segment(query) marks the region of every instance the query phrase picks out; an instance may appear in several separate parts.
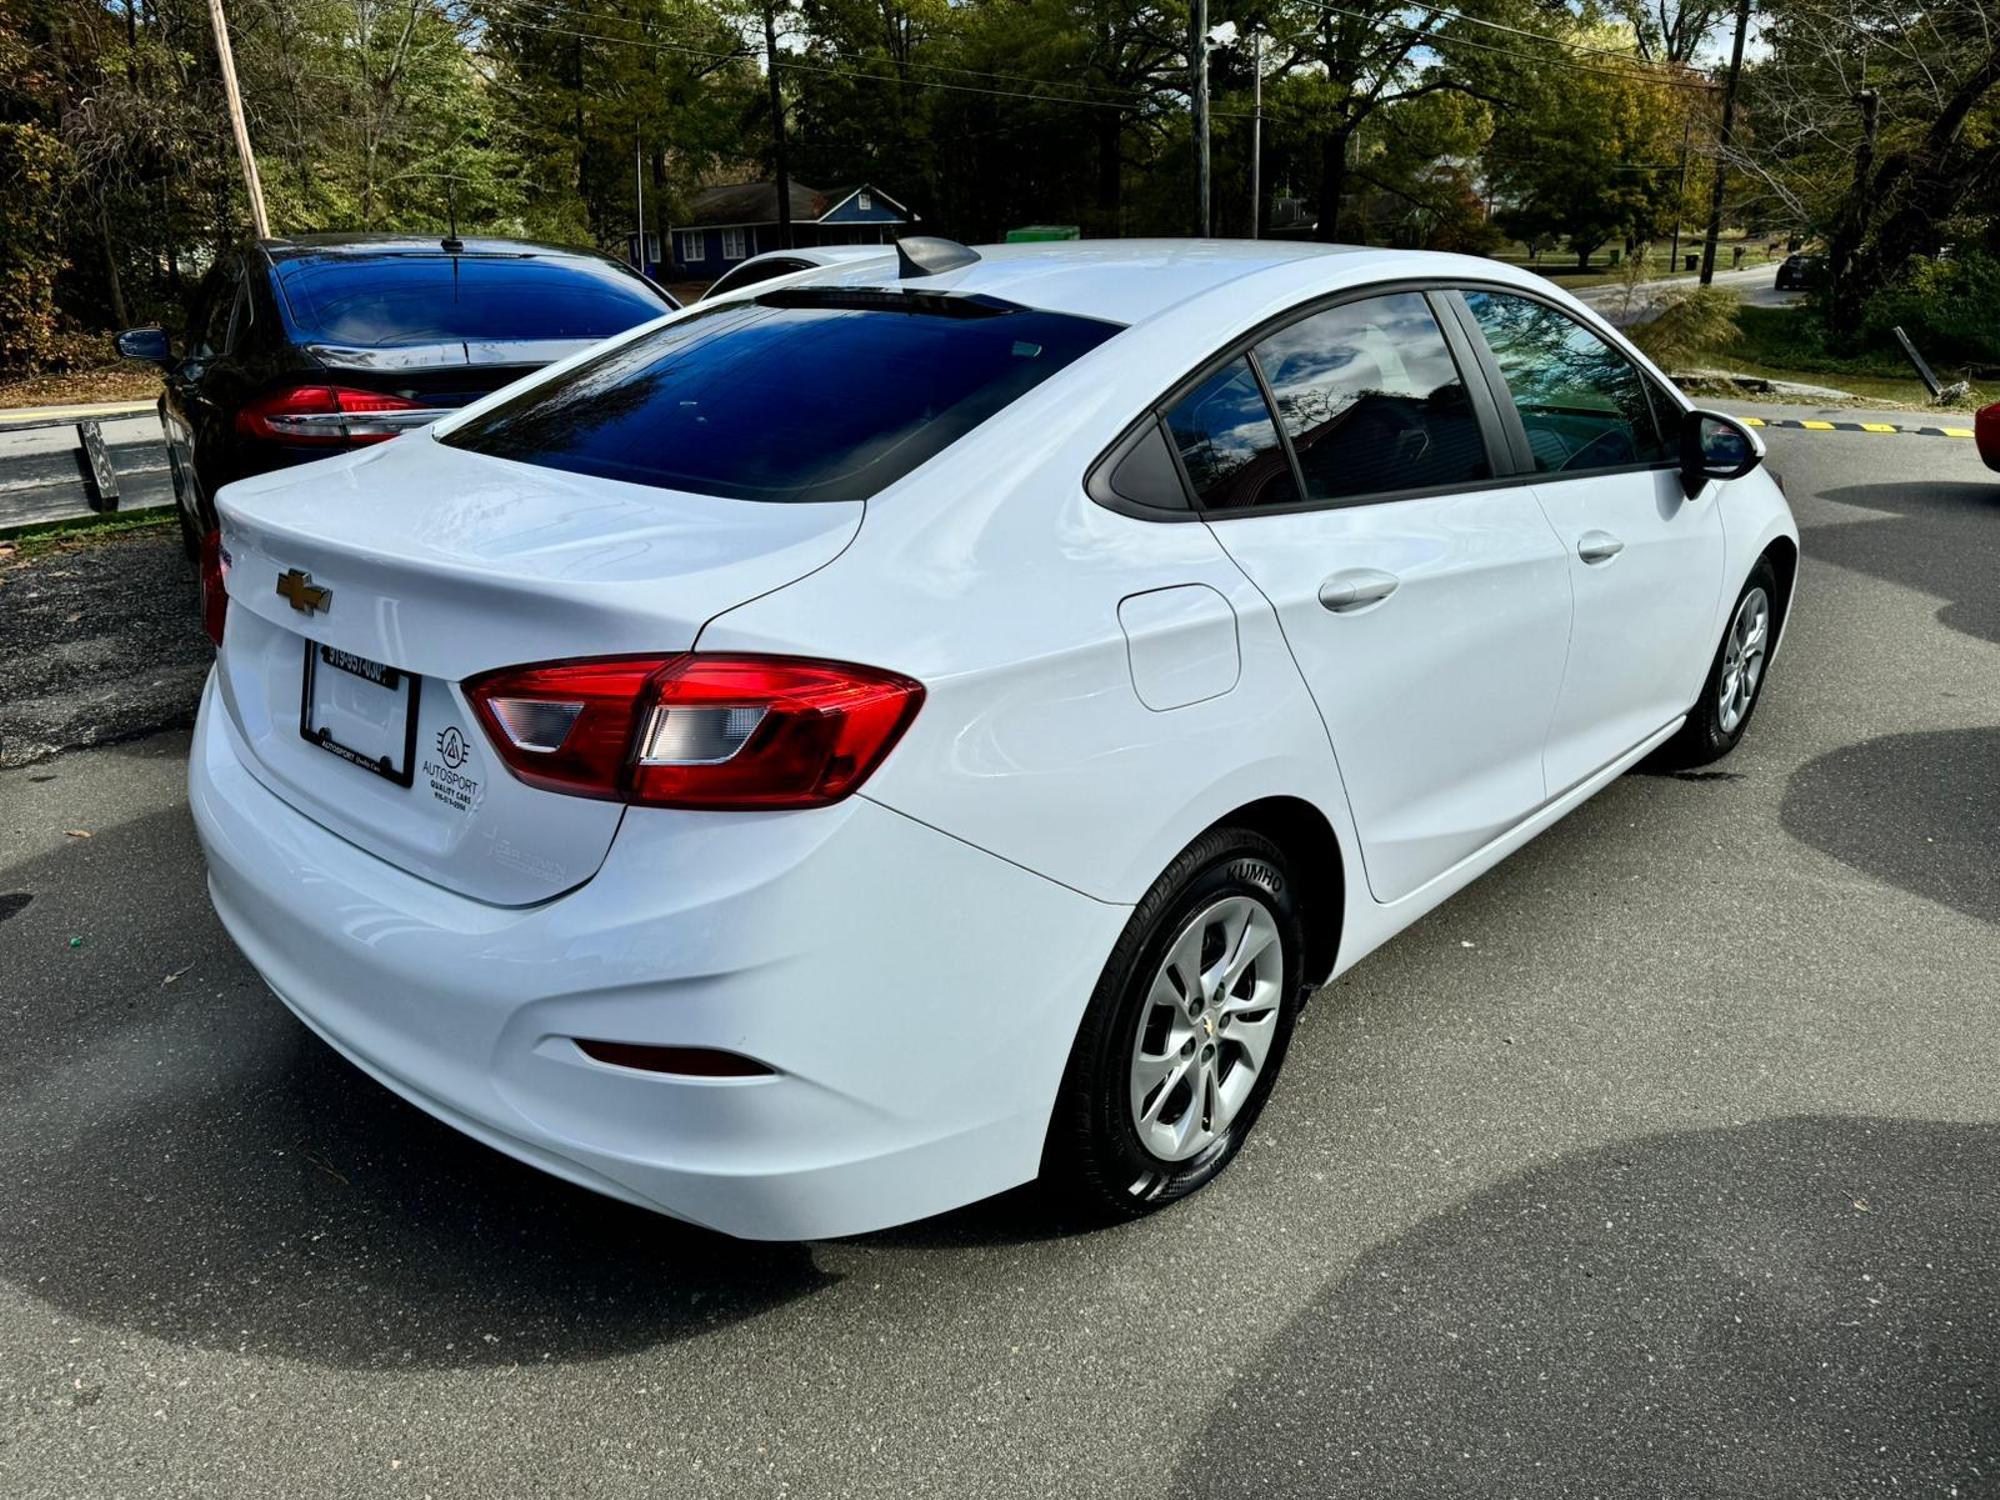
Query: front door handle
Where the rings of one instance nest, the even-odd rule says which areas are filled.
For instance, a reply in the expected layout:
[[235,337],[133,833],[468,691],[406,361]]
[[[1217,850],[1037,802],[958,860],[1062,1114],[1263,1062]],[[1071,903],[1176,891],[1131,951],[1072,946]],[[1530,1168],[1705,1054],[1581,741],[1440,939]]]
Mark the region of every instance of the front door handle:
[[1394,575],[1374,569],[1350,569],[1335,573],[1324,580],[1318,591],[1318,599],[1327,610],[1338,613],[1355,611],[1384,600],[1398,588],[1400,580]]
[[1577,552],[1580,559],[1587,564],[1599,564],[1609,561],[1621,552],[1625,545],[1621,539],[1599,530],[1592,530],[1585,533],[1578,539]]

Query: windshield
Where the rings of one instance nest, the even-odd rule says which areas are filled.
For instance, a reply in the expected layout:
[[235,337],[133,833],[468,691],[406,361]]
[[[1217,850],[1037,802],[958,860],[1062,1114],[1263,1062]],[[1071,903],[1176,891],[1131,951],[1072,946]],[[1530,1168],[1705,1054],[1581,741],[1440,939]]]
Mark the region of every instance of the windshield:
[[891,292],[800,289],[706,309],[587,361],[472,419],[440,439],[455,447],[566,471],[691,492],[764,501],[852,500],[873,495],[1114,334],[1120,325],[977,299]]
[[604,338],[670,312],[672,306],[644,282],[614,264],[588,258],[440,255],[316,256],[285,261],[278,275],[293,323],[303,340],[352,347],[380,348],[451,342],[502,342]]

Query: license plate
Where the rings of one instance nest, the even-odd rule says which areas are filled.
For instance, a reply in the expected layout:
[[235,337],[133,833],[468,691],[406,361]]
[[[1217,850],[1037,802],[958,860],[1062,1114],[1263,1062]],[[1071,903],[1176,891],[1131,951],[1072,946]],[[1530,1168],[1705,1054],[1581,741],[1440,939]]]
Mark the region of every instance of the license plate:
[[300,728],[304,739],[357,766],[407,788],[412,785],[420,679],[411,673],[309,640],[305,643]]

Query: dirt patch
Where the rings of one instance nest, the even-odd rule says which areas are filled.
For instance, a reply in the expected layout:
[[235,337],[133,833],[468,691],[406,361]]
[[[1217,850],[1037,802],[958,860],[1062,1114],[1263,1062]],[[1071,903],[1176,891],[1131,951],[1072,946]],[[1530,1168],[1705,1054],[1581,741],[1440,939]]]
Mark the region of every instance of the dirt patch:
[[119,364],[86,371],[0,380],[0,410],[52,405],[152,399],[160,395],[161,383],[158,371],[133,364]]
[[214,654],[201,625],[194,574],[172,529],[74,543],[33,555],[0,558],[0,766],[19,766],[63,750],[118,741],[192,723],[202,683]]

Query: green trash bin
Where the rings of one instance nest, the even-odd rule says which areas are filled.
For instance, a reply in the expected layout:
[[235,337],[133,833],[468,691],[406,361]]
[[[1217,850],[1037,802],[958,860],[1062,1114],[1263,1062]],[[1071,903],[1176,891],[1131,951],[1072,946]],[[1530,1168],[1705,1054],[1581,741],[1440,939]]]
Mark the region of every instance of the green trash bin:
[[1007,230],[1004,236],[1004,243],[1022,243],[1076,240],[1080,238],[1079,226],[1071,225],[1032,225]]

